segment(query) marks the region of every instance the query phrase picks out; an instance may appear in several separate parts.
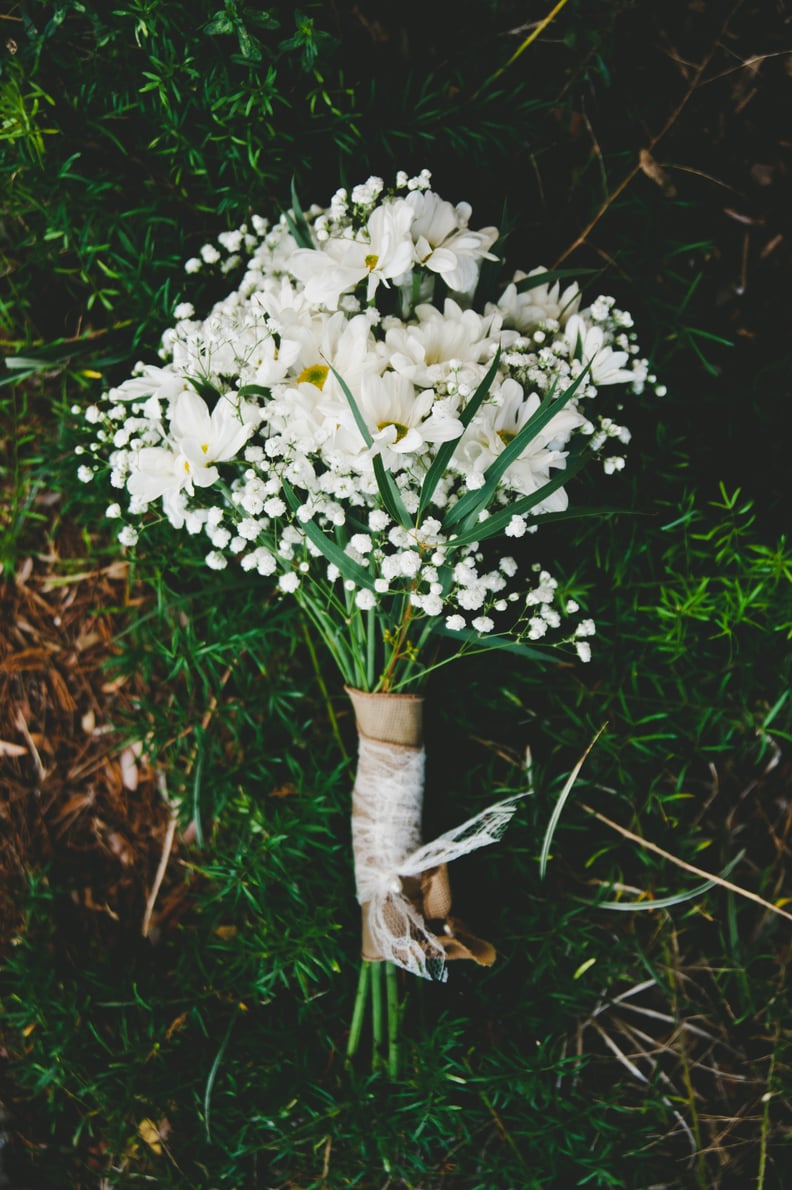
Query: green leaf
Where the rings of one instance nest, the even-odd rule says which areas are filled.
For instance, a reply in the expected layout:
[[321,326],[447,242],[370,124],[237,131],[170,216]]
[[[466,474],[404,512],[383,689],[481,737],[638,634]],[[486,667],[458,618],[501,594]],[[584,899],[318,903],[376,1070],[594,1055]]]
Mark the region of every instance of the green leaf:
[[229,34],[234,32],[234,22],[224,12],[220,12],[213,17],[204,27],[204,32],[211,36]]
[[[462,435],[456,439],[443,443],[437,453],[425,477],[420,494],[417,516],[419,522],[430,503],[438,483],[446,468]],[[499,346],[487,373],[460,415],[460,420],[466,429],[488,393],[500,362],[501,350]]]
[[[661,898],[656,899],[617,901],[607,901],[596,903],[596,908],[619,911],[631,911],[654,910],[668,908],[697,898],[717,885],[718,880],[712,879],[704,882],[687,891]],[[728,876],[746,854],[744,848],[718,873],[721,878]]]
[[237,391],[240,397],[255,396],[260,396],[269,399],[271,396],[271,390],[263,386],[255,384],[248,384],[240,387]]
[[286,222],[292,235],[299,247],[306,249],[315,249],[311,232],[297,195],[294,179],[292,177],[291,185],[292,210],[285,213]]
[[[343,577],[351,580],[357,586],[374,591],[374,582],[369,572],[351,559],[340,546],[329,538],[326,534],[314,521],[299,522],[306,535],[317,547],[328,561],[336,565]],[[295,514],[300,506],[300,502],[294,490],[285,478],[281,477],[282,489]]]
[[551,661],[551,649],[537,649],[505,636],[481,636],[471,630],[450,630],[442,621],[432,630],[436,634],[474,646],[479,649],[487,649],[498,650],[515,654],[532,661],[541,661],[547,663]]
[[[405,527],[412,527],[414,523],[404,504],[398,488],[379,455],[374,455],[373,460],[373,468],[379,491],[384,507],[393,520]],[[371,448],[374,444],[370,431],[355,398],[345,381],[332,365],[329,365],[345,396],[353,414],[355,421],[367,447]]]
[[555,269],[525,277],[515,284],[518,293],[526,292],[543,285],[552,285],[558,280],[592,274],[602,270],[588,269]]
[[193,387],[198,394],[209,404],[213,407],[221,398],[221,394],[213,384],[201,377],[186,376],[185,378]]
[[404,503],[399,489],[390,473],[385,467],[380,455],[375,455],[372,460],[374,473],[381,499],[386,510],[394,521],[406,528],[412,528],[414,524]]
[[345,381],[333,366],[329,365],[332,372],[341,387],[353,414],[355,421],[367,447],[373,447],[373,439],[367,424],[351,391]]
[[[476,521],[453,538],[451,547],[456,548],[474,541],[483,541],[502,532],[514,515],[522,515],[538,505],[572,478],[581,470],[587,460],[587,453],[582,452],[575,461],[557,474],[535,492],[518,500],[482,521]],[[570,518],[576,516],[597,515],[597,510],[568,512],[547,515],[548,518],[554,516],[561,518]],[[545,516],[536,517],[538,523],[544,521]]]
[[445,521],[445,527],[449,528],[466,519],[474,521],[480,512],[488,507],[500,479],[510,465],[520,456],[527,446],[568,402],[579,388],[589,371],[590,364],[560,396],[555,397],[555,383],[542,400],[539,407],[516,436],[493,462],[484,474],[485,483],[482,488],[469,492],[453,507]]
[[608,724],[604,723],[600,728],[572,770],[559,796],[547,827],[543,841],[539,862],[540,876],[544,877],[546,873],[547,863],[553,838],[564,807],[584,762]]

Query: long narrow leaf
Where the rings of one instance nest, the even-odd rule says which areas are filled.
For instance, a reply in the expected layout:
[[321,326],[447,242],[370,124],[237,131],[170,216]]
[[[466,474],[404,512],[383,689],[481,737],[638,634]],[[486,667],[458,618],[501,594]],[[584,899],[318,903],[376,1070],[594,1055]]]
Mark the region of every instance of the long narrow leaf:
[[292,177],[291,187],[292,211],[286,211],[285,216],[289,231],[299,247],[306,249],[314,249],[315,247],[307,221],[301,207],[296,191],[294,180]]
[[412,528],[414,523],[403,501],[400,491],[393,478],[384,465],[381,456],[375,455],[373,459],[373,469],[379,492],[385,507],[392,519],[406,528]]
[[519,294],[546,284],[551,285],[556,281],[570,277],[575,277],[591,274],[599,271],[594,269],[556,269],[530,275],[516,282],[516,289]]
[[[419,522],[429,505],[439,482],[447,467],[462,434],[458,438],[442,444],[426,475],[422,486],[417,513]],[[487,395],[497,372],[502,351],[499,346],[488,371],[473,395],[460,414],[460,420],[466,429]]]
[[529,444],[564,406],[571,400],[587,375],[591,366],[587,366],[567,389],[556,397],[554,385],[543,399],[539,407],[516,436],[497,457],[484,474],[485,483],[482,488],[467,493],[453,508],[446,521],[447,526],[459,523],[472,515],[476,515],[488,506],[500,479],[507,469],[523,452]]
[[[452,545],[456,548],[474,541],[483,541],[503,531],[515,515],[523,515],[541,503],[576,475],[582,468],[587,460],[587,455],[583,452],[572,463],[533,493],[494,513],[483,521],[476,521],[464,529],[453,538]],[[594,510],[576,512],[576,516],[592,515]],[[538,517],[537,521],[543,521],[545,517]]]
[[356,423],[367,447],[373,446],[373,439],[362,413],[349,387],[343,378],[333,366],[329,365],[345,396],[352,412]]
[[608,724],[604,723],[598,731],[572,770],[559,796],[547,827],[543,841],[539,862],[540,877],[544,877],[546,873],[547,863],[553,838],[564,807],[581,769],[586,759]]
[[515,654],[529,660],[547,662],[551,661],[551,650],[536,649],[509,638],[495,635],[491,636],[481,636],[472,631],[448,629],[442,621],[434,629],[434,633],[473,646],[477,649],[485,649],[498,650]]
[[211,1141],[210,1111],[212,1092],[219,1068],[228,1045],[233,1027],[240,1013],[236,1012],[230,1019],[220,1046],[210,1069],[204,1092],[204,1123],[207,1140]]
[[[404,504],[400,493],[391,475],[387,471],[380,457],[374,455],[373,466],[379,492],[386,510],[393,520],[405,527],[411,527],[413,522]],[[332,371],[344,393],[364,442],[369,448],[373,447],[373,439],[359,406],[349,387],[339,373],[330,365]]]
[[[306,535],[317,547],[328,561],[336,565],[342,576],[351,580],[358,586],[374,591],[374,582],[367,570],[356,563],[333,541],[321,529],[312,519],[300,524]],[[300,502],[289,482],[282,477],[281,481],[283,492],[295,513],[300,506]]]
[[[621,911],[629,911],[654,910],[668,908],[697,898],[716,886],[718,881],[709,880],[684,892],[656,899],[598,902],[595,907],[602,909]],[[746,854],[744,848],[718,873],[721,878],[728,876]]]

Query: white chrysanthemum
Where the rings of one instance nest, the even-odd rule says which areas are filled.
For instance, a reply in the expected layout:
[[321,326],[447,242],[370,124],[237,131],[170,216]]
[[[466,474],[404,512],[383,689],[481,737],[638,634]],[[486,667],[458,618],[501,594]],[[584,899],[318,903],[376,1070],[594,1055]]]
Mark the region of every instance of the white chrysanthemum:
[[[461,435],[464,426],[457,418],[437,414],[433,408],[434,394],[432,389],[417,393],[412,383],[405,377],[389,371],[382,377],[375,375],[364,377],[358,396],[359,408],[368,425],[374,443],[373,451],[381,454],[387,466],[398,468],[404,465],[404,456],[416,454],[425,449],[427,445],[449,441]],[[347,408],[338,414],[342,425],[347,427],[351,436],[356,431],[361,445],[362,439],[351,410]]]
[[415,213],[405,200],[398,199],[376,208],[370,217],[360,238],[329,238],[319,250],[301,249],[294,252],[289,261],[289,269],[305,286],[305,292],[309,301],[330,310],[336,309],[340,295],[355,288],[363,279],[367,280],[367,299],[372,300],[378,286],[403,274],[411,265],[413,254],[413,242],[409,231]]
[[419,305],[414,312],[418,322],[388,328],[386,335],[389,366],[411,379],[417,385],[428,387],[444,382],[453,374],[457,392],[462,382],[471,392],[483,377],[498,340],[499,317],[482,318],[472,310],[463,310],[454,300],[446,299],[443,312],[428,304]]
[[581,297],[579,286],[574,282],[562,291],[559,280],[552,284],[539,284],[519,292],[519,283],[529,278],[538,277],[549,271],[540,266],[526,274],[518,271],[498,301],[497,308],[502,313],[505,326],[515,328],[522,334],[528,334],[551,319],[561,327],[565,326],[568,320],[579,308]]
[[[517,436],[540,407],[540,399],[535,393],[525,397],[521,386],[514,379],[506,379],[493,395],[498,402],[485,405],[470,425],[454,455],[454,461],[465,476],[469,486],[476,487],[469,482],[474,475],[482,478],[487,469]],[[528,443],[517,459],[510,464],[504,475],[504,483],[524,496],[532,494],[551,479],[551,470],[565,467],[564,448],[575,429],[581,425],[582,417],[570,401]],[[563,511],[567,506],[567,497],[563,488],[559,488],[542,502],[535,511]],[[516,535],[518,528],[514,526],[511,535]]]
[[413,191],[406,199],[416,214],[411,230],[415,245],[415,262],[441,276],[450,290],[471,296],[477,284],[482,259],[496,260],[489,250],[498,238],[498,229],[492,226],[474,232],[467,225],[473,209],[465,202],[453,206],[431,191]]
[[584,366],[590,365],[590,376],[594,385],[599,386],[633,381],[633,371],[623,366],[631,359],[628,351],[613,351],[606,341],[606,333],[600,325],[590,326],[581,315],[575,314],[568,320],[565,330],[565,337],[574,358],[579,360]]

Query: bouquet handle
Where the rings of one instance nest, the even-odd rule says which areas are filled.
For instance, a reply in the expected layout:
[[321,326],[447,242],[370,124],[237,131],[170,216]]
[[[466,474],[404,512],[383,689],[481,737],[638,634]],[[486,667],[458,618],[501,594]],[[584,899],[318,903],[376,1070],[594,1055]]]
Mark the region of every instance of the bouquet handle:
[[498,838],[516,807],[517,799],[509,799],[427,845],[421,845],[421,817],[424,783],[423,698],[412,694],[374,694],[346,687],[354,708],[359,740],[359,758],[353,793],[352,829],[357,895],[362,911],[362,958],[368,962],[388,961],[426,979],[445,980],[447,960],[468,959],[489,967],[497,957],[493,946],[473,933],[451,913],[452,899],[447,862]]

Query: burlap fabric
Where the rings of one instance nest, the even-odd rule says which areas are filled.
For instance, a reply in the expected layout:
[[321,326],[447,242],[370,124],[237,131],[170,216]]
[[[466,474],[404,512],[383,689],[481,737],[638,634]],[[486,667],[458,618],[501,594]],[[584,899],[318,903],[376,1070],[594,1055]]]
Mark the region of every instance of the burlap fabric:
[[[423,698],[407,694],[373,694],[346,687],[354,709],[361,748],[353,796],[353,843],[359,888],[362,874],[378,868],[397,869],[398,861],[420,844],[423,759]],[[470,959],[482,965],[490,966],[497,955],[493,946],[470,932],[462,922],[451,915],[452,900],[447,863],[422,872],[421,877],[407,876],[399,878],[400,890],[423,920],[435,943],[442,949],[445,959]],[[376,811],[372,810],[371,785],[376,779],[376,771],[366,771],[373,763],[363,741],[376,741],[379,758],[385,757],[390,771],[410,773],[408,780],[421,783],[421,788],[414,790],[410,811],[406,816],[397,809],[391,817],[388,805],[380,803]],[[384,957],[373,942],[369,925],[368,902],[362,902],[362,958],[369,961],[381,961]],[[374,811],[389,820],[383,833],[382,824],[367,821]]]

